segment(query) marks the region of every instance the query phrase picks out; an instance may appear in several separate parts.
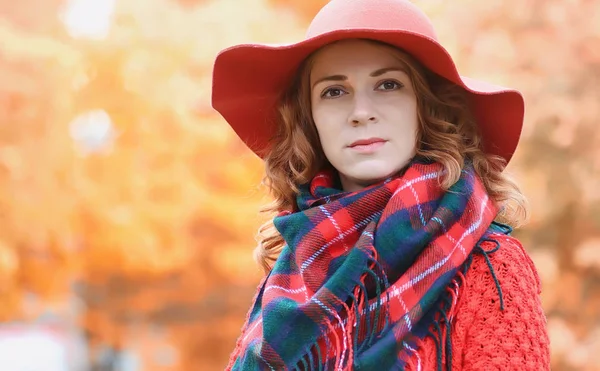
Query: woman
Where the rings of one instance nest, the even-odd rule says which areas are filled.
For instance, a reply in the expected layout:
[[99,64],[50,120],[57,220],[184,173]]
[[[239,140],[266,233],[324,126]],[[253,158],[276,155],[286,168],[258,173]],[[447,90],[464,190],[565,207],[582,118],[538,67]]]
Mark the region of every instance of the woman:
[[265,162],[265,181],[275,200],[268,209],[278,215],[262,227],[256,257],[266,271],[228,366],[235,370],[549,370],[549,343],[540,298],[540,283],[533,263],[510,231],[525,219],[525,198],[503,171],[518,144],[523,118],[523,100],[519,92],[460,76],[450,56],[438,42],[428,17],[406,0],[332,0],[314,17],[305,40],[288,46],[241,45],[222,51],[217,58],[214,71],[213,104],[243,140]]

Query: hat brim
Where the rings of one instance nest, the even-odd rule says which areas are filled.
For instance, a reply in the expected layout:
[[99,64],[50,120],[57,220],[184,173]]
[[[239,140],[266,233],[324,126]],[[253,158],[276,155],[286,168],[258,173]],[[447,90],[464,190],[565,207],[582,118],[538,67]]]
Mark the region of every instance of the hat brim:
[[464,88],[469,93],[473,113],[482,134],[485,152],[503,157],[508,163],[516,150],[522,130],[524,111],[524,99],[519,91],[466,77],[460,75],[449,53],[436,41],[421,34],[395,30],[351,29],[330,32],[289,45],[244,44],[231,47],[220,52],[216,58],[213,73],[212,107],[219,112],[248,147],[261,158],[265,156],[269,149],[269,142],[274,132],[277,119],[277,105],[280,95],[291,82],[303,60],[312,53],[331,42],[344,39],[357,38],[376,40],[395,46],[410,54],[431,71]]

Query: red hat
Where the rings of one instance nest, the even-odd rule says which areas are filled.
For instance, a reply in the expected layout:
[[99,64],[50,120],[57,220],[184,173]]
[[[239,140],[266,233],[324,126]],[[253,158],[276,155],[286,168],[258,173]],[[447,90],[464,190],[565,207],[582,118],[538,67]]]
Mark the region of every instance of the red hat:
[[234,46],[221,51],[216,58],[213,74],[212,105],[231,126],[240,138],[261,158],[268,152],[269,141],[275,130],[278,118],[277,105],[280,95],[290,84],[303,60],[321,47],[338,40],[356,38],[377,40],[397,47],[410,54],[431,71],[464,88],[470,95],[473,113],[482,133],[485,152],[503,157],[508,162],[516,149],[522,128],[524,112],[524,100],[519,91],[468,78],[460,75],[451,57],[444,47],[440,45],[431,22],[425,14],[408,0],[332,0],[320,10],[309,26],[304,40],[293,44],[274,46],[262,44],[246,44]]

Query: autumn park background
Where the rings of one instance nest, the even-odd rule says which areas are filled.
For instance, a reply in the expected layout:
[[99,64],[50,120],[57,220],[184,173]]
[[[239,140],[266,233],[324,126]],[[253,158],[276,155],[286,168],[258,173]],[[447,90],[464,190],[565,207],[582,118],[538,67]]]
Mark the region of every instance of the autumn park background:
[[[259,186],[262,163],[247,150],[209,104],[212,64],[218,50],[235,43],[254,41],[280,43],[301,39],[308,22],[325,0],[0,0],[0,371],[102,371],[223,370],[261,274],[251,255],[256,229],[262,221],[257,209],[268,200]],[[414,0],[431,18],[463,74],[522,89],[528,104],[522,144],[509,167],[529,197],[532,209],[531,223],[517,233],[537,264],[544,287],[543,298],[551,337],[553,370],[600,370],[600,135],[600,0]]]

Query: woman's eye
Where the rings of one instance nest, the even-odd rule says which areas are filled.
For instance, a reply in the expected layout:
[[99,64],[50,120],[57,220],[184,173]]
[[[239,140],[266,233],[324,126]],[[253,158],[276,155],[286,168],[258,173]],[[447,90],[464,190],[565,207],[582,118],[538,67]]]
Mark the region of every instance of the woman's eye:
[[380,86],[378,86],[384,90],[394,90],[404,86],[399,83],[395,81],[391,80],[384,81]]
[[324,93],[320,96],[327,98],[333,98],[341,96],[344,93],[342,89],[338,88],[330,88],[323,92]]

